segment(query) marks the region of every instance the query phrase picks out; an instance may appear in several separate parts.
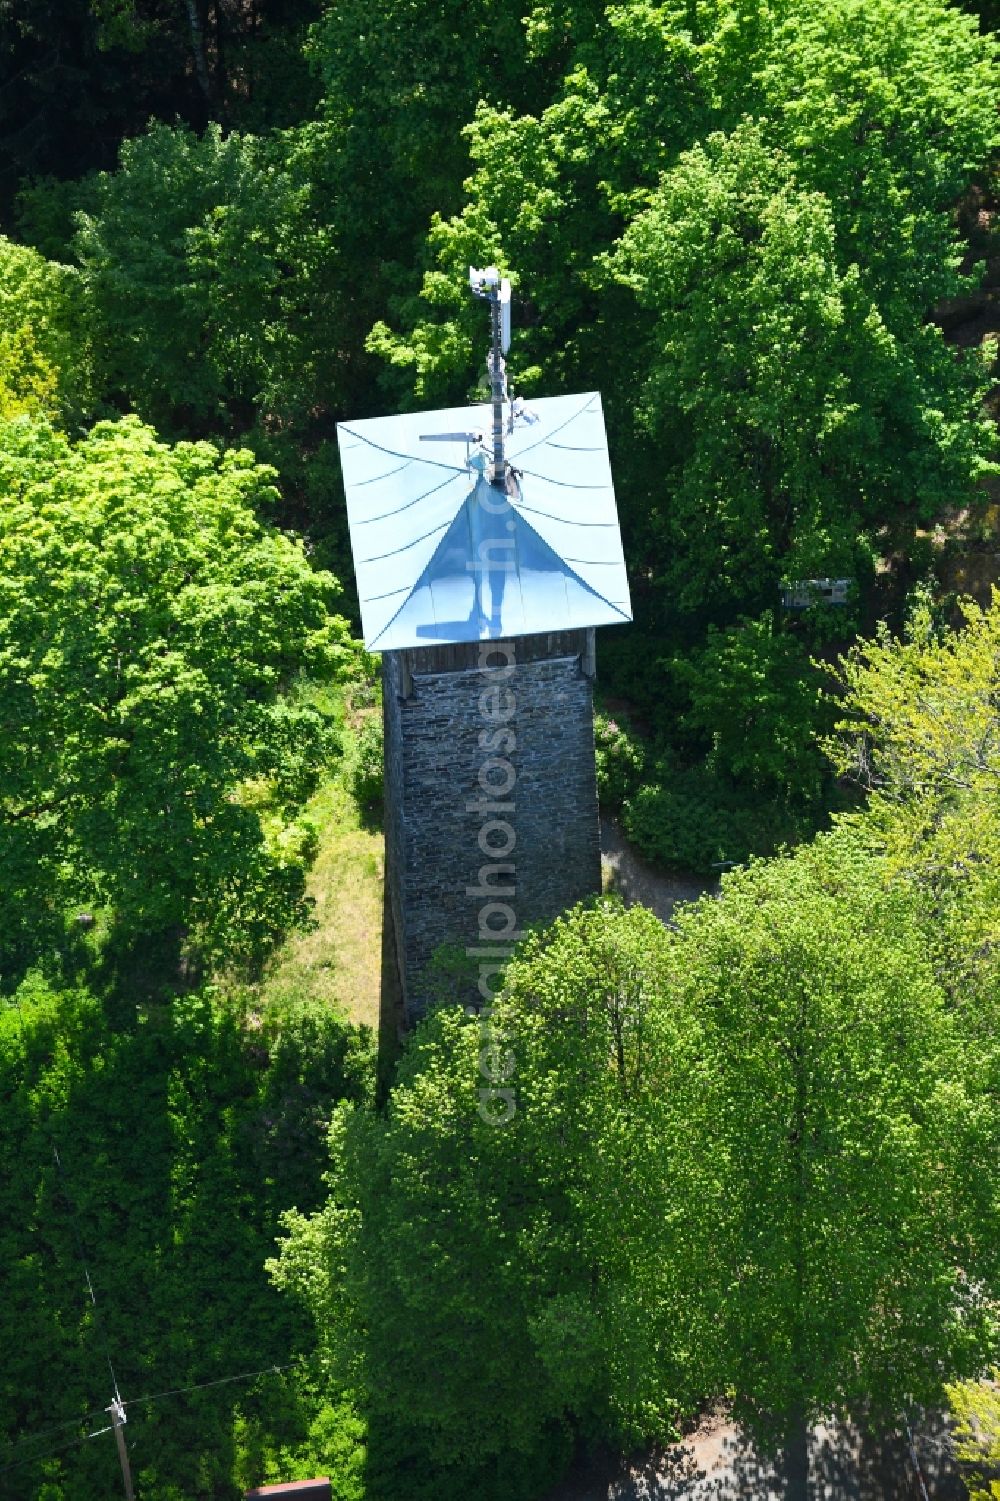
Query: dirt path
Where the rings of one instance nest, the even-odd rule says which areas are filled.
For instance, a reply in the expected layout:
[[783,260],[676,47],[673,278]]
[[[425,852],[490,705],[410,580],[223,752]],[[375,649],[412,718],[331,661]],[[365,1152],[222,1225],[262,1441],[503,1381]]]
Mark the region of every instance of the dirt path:
[[664,873],[642,858],[629,843],[615,819],[609,815],[601,815],[601,847],[605,889],[614,890],[622,897],[626,905],[637,903],[649,908],[665,923],[670,921],[675,905],[696,900],[706,892],[717,892],[718,881],[690,875]]
[[[685,1442],[660,1452],[615,1462],[606,1459],[582,1462],[545,1501],[784,1501],[786,1491],[779,1464],[762,1456],[721,1408],[707,1416],[702,1425]],[[814,1426],[810,1439],[809,1501],[920,1501],[921,1492],[904,1434],[874,1440],[853,1425],[833,1422]],[[930,1414],[913,1426],[914,1443],[929,1501],[959,1501],[968,1495],[954,1466],[946,1427],[941,1416]]]

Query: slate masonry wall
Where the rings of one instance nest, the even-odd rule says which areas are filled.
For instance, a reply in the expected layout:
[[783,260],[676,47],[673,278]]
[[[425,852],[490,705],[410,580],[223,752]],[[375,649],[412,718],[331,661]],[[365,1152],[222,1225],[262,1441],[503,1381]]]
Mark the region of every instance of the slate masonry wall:
[[[487,884],[515,887],[504,899],[516,912],[517,930],[550,921],[568,906],[600,890],[600,848],[594,753],[592,686],[594,654],[593,629],[488,642],[422,648],[383,655],[385,735],[386,863],[398,963],[410,1023],[426,1008],[427,992],[421,976],[434,951],[443,943],[471,947],[480,942],[482,867],[492,867]],[[494,817],[508,823],[516,838],[510,853],[485,853],[480,841],[483,828]],[[516,779],[508,793],[483,791],[502,771],[482,772],[485,762],[498,758],[509,761]],[[494,652],[489,661],[499,667],[513,651],[513,671],[506,676],[480,668],[480,649]],[[485,835],[490,852],[498,835]],[[466,1000],[478,1001],[474,988]]]

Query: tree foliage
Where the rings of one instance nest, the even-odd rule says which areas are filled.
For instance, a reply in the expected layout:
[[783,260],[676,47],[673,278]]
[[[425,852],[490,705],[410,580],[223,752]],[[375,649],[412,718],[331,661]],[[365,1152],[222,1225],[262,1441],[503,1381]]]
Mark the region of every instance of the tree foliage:
[[988,450],[989,435],[977,412],[986,376],[958,367],[933,325],[893,334],[854,260],[844,269],[830,197],[800,186],[800,165],[774,151],[764,130],[747,124],[728,137],[717,134],[682,156],[623,237],[613,265],[656,316],[641,413],[664,458],[671,482],[646,523],[656,538],[664,592],[689,609],[714,599],[773,600],[782,578],[869,576],[873,534],[911,514],[925,522],[949,501],[968,493]]
[[758,791],[806,801],[819,797],[824,769],[816,735],[824,707],[818,675],[810,674],[807,654],[795,637],[776,628],[772,612],[766,610],[758,620],[746,619],[722,632],[709,627],[704,651],[676,661],[673,672],[690,686],[691,707],[685,716],[685,728],[704,735],[708,742],[706,766],[711,773],[749,784]]
[[[497,12],[398,0],[28,1],[0,13],[0,206],[38,250],[0,238],[0,968],[20,1008],[0,1015],[5,1286],[0,1424],[25,1435],[104,1405],[104,1337],[128,1398],[314,1351],[303,1314],[260,1280],[279,1210],[295,1203],[273,1276],[311,1311],[319,1347],[307,1373],[187,1397],[175,1416],[131,1410],[140,1490],[173,1501],[331,1469],[338,1499],[536,1495],[576,1441],[664,1440],[706,1398],[726,1391],[765,1438],[800,1438],[809,1416],[859,1405],[884,1420],[997,1357],[998,846],[996,752],[1000,607],[964,607],[961,634],[920,604],[901,640],[887,627],[844,657],[834,703],[809,652],[844,646],[922,529],[973,502],[994,441],[983,414],[987,363],[942,338],[935,309],[974,290],[981,273],[963,236],[996,144],[994,38],[946,0],[630,0],[605,8],[561,0]],[[482,1018],[448,1006],[455,954],[438,966],[439,1005],[407,1046],[386,1111],[371,1108],[366,1050],[329,1014],[232,1005],[195,986],[198,966],[258,968],[281,933],[307,917],[304,875],[316,841],[303,804],[340,746],[333,719],[301,676],[335,677],[353,658],[334,580],[311,563],[346,556],[334,422],[408,404],[461,403],[482,379],[483,312],[466,293],[469,262],[502,264],[515,285],[512,384],[524,394],[603,389],[638,626],[608,654],[610,689],[637,699],[650,740],[598,723],[601,791],[645,853],[706,871],[799,838],[832,797],[816,744],[839,714],[834,766],[860,779],[870,803],[809,849],[741,871],[667,933],[650,915],[602,901],[527,939]],[[0,1458],[37,1501],[104,1496],[115,1481],[112,1444],[65,1459]],[[850,611],[777,615],[782,582],[827,575],[855,578]],[[352,762],[359,796],[378,788],[378,725],[366,727]],[[73,1224],[91,1256],[104,1335],[80,1299]],[[319,1188],[320,1140],[332,1113],[328,1197]],[[276,513],[308,532],[304,547],[269,524]]]
[[992,604],[987,610],[968,599],[961,601],[961,630],[938,624],[926,595],[916,598],[903,638],[895,638],[883,622],[873,640],[858,643],[839,665],[847,712],[839,723],[840,739],[829,744],[840,771],[855,773],[871,793],[899,805],[930,795],[938,804],[990,802],[997,798],[1000,721],[998,714],[998,675],[1000,671],[1000,593],[995,590]]
[[864,287],[896,334],[961,285],[950,209],[976,168],[984,166],[997,142],[994,114],[996,38],[981,35],[973,18],[948,5],[919,0],[878,0],[874,5],[857,0],[798,0],[779,9],[771,46],[759,65],[760,112],[770,123],[770,138],[792,155],[802,187],[823,193],[835,217],[840,263],[858,265]]
[[[807,0],[794,4],[616,6],[601,17],[574,5],[536,9],[528,22],[528,47],[544,78],[528,111],[485,95],[465,131],[473,166],[460,213],[440,207],[427,233],[421,297],[405,288],[374,328],[368,345],[385,363],[391,400],[449,404],[468,396],[481,324],[464,288],[464,267],[494,260],[510,273],[515,289],[514,381],[526,394],[600,387],[604,394],[638,627],[709,667],[704,630],[775,610],[783,581],[851,576],[866,600],[880,558],[909,551],[917,528],[972,500],[996,441],[982,410],[990,360],[949,347],[931,317],[940,300],[969,290],[983,268],[961,274],[954,201],[987,164],[996,139],[993,38],[979,34],[974,18],[935,0],[867,7],[849,0]],[[683,752],[683,723],[702,718],[713,685],[686,675],[693,697],[671,695],[656,727]],[[817,677],[802,655],[796,703],[819,702]],[[665,685],[651,679],[642,712],[656,718]],[[708,738],[727,734],[727,710],[719,705]],[[816,757],[805,755],[807,781],[816,786]],[[804,732],[809,741],[824,728],[819,712]],[[786,743],[800,731],[794,716],[781,728]]]
[[50,415],[55,421],[78,419],[92,395],[85,296],[80,276],[72,267],[48,261],[35,251],[0,236],[0,411],[7,418],[21,413]]
[[9,952],[54,930],[68,902],[110,907],[128,935],[197,929],[199,943],[235,958],[258,958],[290,921],[302,918],[303,868],[312,843],[309,828],[295,817],[332,748],[323,715],[287,694],[300,670],[330,674],[350,656],[344,623],[330,613],[335,581],[311,569],[298,544],[267,527],[253,512],[273,500],[273,476],[240,450],[221,454],[211,444],[164,445],[135,419],[100,424],[75,445],[42,424],[7,423],[0,448],[0,481],[8,498],[0,526],[0,656],[3,784],[4,946]]
[[455,204],[468,163],[461,133],[479,98],[530,98],[530,87],[523,76],[526,63],[523,27],[516,8],[493,13],[471,11],[459,5],[440,6],[419,0],[403,5],[384,0],[371,4],[351,0],[326,6],[309,33],[307,52],[320,80],[321,95],[315,139],[330,154],[325,176],[351,247],[352,264],[379,278],[381,260],[406,268],[432,211]]
[[907,1403],[940,1400],[942,1380],[952,1372],[976,1370],[991,1348],[998,1182],[990,1165],[998,1122],[990,1098],[995,1049],[973,1044],[975,1029],[952,1007],[934,964],[935,950],[918,890],[898,880],[854,836],[822,839],[793,857],[761,864],[726,880],[722,900],[681,917],[682,985],[693,990],[716,1041],[712,1053],[726,1104],[721,1108],[728,1192],[719,1238],[734,1275],[721,1319],[738,1401],[757,1423],[816,1416],[831,1409],[864,1410],[890,1427]]
[[876,829],[892,863],[918,881],[934,902],[937,943],[951,966],[953,994],[964,1001],[975,995],[980,1008],[988,1005],[996,990],[1000,854],[997,837],[1000,758],[997,710],[1000,663],[1000,599],[984,610],[969,599],[962,604],[963,628],[956,630],[940,623],[924,594],[916,599],[902,639],[881,628],[873,641],[858,643],[839,665],[843,716],[827,748],[839,770],[857,779],[870,793],[865,822]]
[[995,1371],[992,1380],[982,1383],[957,1383],[949,1387],[949,1399],[954,1421],[956,1455],[960,1462],[962,1475],[969,1489],[970,1501],[994,1501],[1000,1494],[1000,1398]]
[[286,420],[302,415],[336,389],[329,352],[342,344],[334,290],[334,229],[310,216],[311,187],[281,144],[210,128],[200,135],[181,127],[159,126],[122,146],[118,172],[100,174],[88,183],[73,245],[89,297],[95,328],[95,353],[103,388],[168,430],[244,429],[263,413]]
[[[372,1075],[370,1041],[334,1014],[298,1002],[264,1008],[251,1026],[244,1007],[207,993],[189,995],[167,1007],[137,1008],[78,989],[52,989],[35,974],[22,986],[14,1004],[0,1001],[0,1141],[7,1166],[0,1187],[0,1255],[5,1270],[0,1332],[5,1353],[0,1381],[0,1471],[4,1495],[52,1501],[108,1496],[121,1482],[111,1435],[80,1443],[84,1434],[106,1424],[103,1411],[112,1394],[108,1356],[125,1401],[291,1362],[310,1351],[309,1331],[295,1309],[271,1290],[262,1269],[283,1205],[319,1202],[326,1124],[335,1100],[366,1098]],[[132,1471],[138,1492],[172,1501],[208,1495],[234,1499],[265,1479],[266,1457],[309,1449],[339,1482],[338,1501],[358,1501],[349,1481],[363,1455],[363,1436],[348,1406],[310,1438],[309,1427],[325,1421],[306,1372],[287,1371],[128,1407]],[[85,1259],[97,1304],[90,1303],[81,1257]]]
[[201,130],[211,118],[254,127],[293,124],[315,101],[316,94],[302,51],[304,30],[320,9],[316,0],[90,0],[27,0],[0,13],[0,207],[6,208],[21,179],[49,175],[67,180],[113,164],[120,140],[140,134],[151,119],[184,122]]
[[[528,946],[492,1016],[490,1032],[451,1006],[438,1011],[420,1028],[405,1058],[386,1120],[342,1111],[331,1134],[331,1198],[317,1217],[290,1216],[276,1278],[307,1299],[332,1372],[360,1385],[369,1422],[374,1494],[397,1494],[400,1474],[419,1456],[419,1475],[407,1480],[413,1494],[534,1495],[571,1416],[594,1435],[670,1434],[674,1421],[710,1384],[712,1301],[710,1245],[721,1185],[700,1150],[712,1116],[698,1056],[699,1034],[685,1015],[660,1004],[668,938],[653,916],[605,905],[595,912],[577,911]],[[495,1102],[482,1099],[491,1073],[516,1091],[511,1123],[498,1127]]]
[[[332,1374],[358,1383],[370,1421],[375,1462],[379,1437],[397,1466],[418,1453],[436,1494],[509,1493],[520,1481],[514,1456],[539,1455],[546,1425],[569,1421],[588,1438],[660,1439],[708,1395],[727,1389],[764,1439],[785,1441],[825,1411],[862,1409],[891,1427],[906,1402],[939,1400],[946,1376],[975,1370],[993,1347],[992,1298],[997,1287],[994,1074],[996,1052],[951,1004],[934,966],[921,892],[897,879],[855,834],[840,834],[785,860],[762,863],[727,881],[721,899],[690,908],[671,937],[642,909],[580,909],[523,947],[484,1025],[447,1006],[419,1027],[384,1120],[343,1113],[332,1134],[331,1200],[315,1218],[292,1215],[276,1276],[311,1306]],[[510,1090],[514,1116],[499,1127],[493,1107],[481,1110],[484,1077]],[[393,1494],[393,1469],[375,1491]]]
[[[941,299],[970,290],[980,270],[962,272],[954,202],[988,161],[995,139],[994,44],[970,16],[938,0],[815,0],[649,6],[631,1],[601,14],[571,3],[461,20],[423,5],[327,6],[302,39],[319,89],[312,118],[256,135],[160,126],[121,147],[119,169],[79,185],[75,247],[94,316],[95,347],[104,395],[181,436],[247,432],[257,452],[287,469],[296,516],[319,528],[340,567],[339,477],[329,449],[331,419],[405,402],[459,402],[469,393],[482,321],[464,287],[468,263],[496,260],[511,271],[519,301],[510,369],[523,392],[604,388],[639,625],[709,667],[704,628],[774,611],[783,580],[852,575],[864,604],[880,558],[909,549],[916,529],[971,498],[994,441],[979,407],[988,379],[981,362],[948,346],[930,317]],[[678,750],[712,692],[707,684],[698,701],[681,691],[658,727]],[[28,190],[36,234],[65,211],[65,193]],[[206,66],[223,70],[224,4],[206,31]],[[797,703],[815,699],[815,674],[803,663]],[[117,39],[122,15],[108,7],[102,22]],[[375,364],[385,368],[385,395],[374,389]]]

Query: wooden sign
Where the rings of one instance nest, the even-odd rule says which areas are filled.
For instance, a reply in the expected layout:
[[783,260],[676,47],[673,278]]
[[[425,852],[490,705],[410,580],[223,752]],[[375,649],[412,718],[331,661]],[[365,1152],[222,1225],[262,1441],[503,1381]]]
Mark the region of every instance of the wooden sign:
[[847,605],[850,587],[853,581],[849,578],[816,578],[798,580],[785,584],[782,591],[782,604],[785,609],[806,609],[817,603],[825,603],[831,605]]

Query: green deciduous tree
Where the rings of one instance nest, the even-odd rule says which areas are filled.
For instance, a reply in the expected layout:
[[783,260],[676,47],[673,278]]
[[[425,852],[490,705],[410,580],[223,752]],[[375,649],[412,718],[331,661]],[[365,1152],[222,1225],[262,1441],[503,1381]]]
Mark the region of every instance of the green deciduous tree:
[[[674,1421],[712,1387],[718,1350],[712,1333],[720,1294],[711,1249],[725,1176],[705,1145],[713,1133],[712,1097],[701,1062],[700,1033],[683,1009],[664,1003],[668,937],[652,915],[604,903],[593,911],[577,911],[526,946],[487,1030],[455,1008],[440,1009],[416,1032],[385,1118],[343,1114],[332,1132],[331,1201],[313,1220],[294,1214],[275,1275],[312,1307],[331,1371],[361,1386],[370,1423],[374,1494],[397,1494],[403,1464],[410,1495],[535,1495],[553,1444],[568,1421],[594,1436],[670,1435]],[[509,1123],[502,1093],[509,1086],[515,1107]]]
[[997,701],[1000,672],[1000,594],[986,610],[970,600],[961,601],[962,628],[952,630],[937,620],[927,595],[917,595],[903,638],[896,638],[883,623],[872,640],[859,643],[841,661],[839,670],[847,712],[838,726],[841,738],[829,747],[841,772],[856,774],[868,791],[899,807],[929,794],[941,805],[994,800],[1000,790],[1000,715]]
[[311,32],[307,51],[322,82],[319,140],[330,155],[325,174],[342,217],[354,274],[376,280],[384,273],[380,262],[397,262],[397,272],[408,272],[415,244],[433,209],[451,210],[459,204],[468,155],[460,132],[472,117],[477,99],[514,99],[522,106],[530,96],[524,31],[517,8],[492,12],[470,10],[458,4],[432,5],[423,0],[349,1],[327,5]]
[[[851,0],[734,4],[627,4],[598,16],[586,7],[555,5],[533,11],[527,30],[529,53],[545,79],[528,111],[485,93],[466,132],[473,169],[462,210],[449,218],[443,204],[428,230],[421,296],[401,295],[374,328],[368,345],[385,363],[393,401],[460,402],[476,377],[483,324],[465,290],[465,266],[492,260],[504,266],[514,281],[513,383],[526,393],[603,389],[638,626],[694,656],[708,624],[729,628],[737,615],[776,609],[783,580],[852,576],[864,602],[880,558],[906,552],[917,528],[971,499],[996,443],[981,404],[989,380],[983,360],[946,344],[932,317],[940,301],[970,288],[982,268],[963,276],[954,204],[989,159],[995,137],[995,46],[966,14],[938,0],[866,7]],[[679,723],[705,708],[679,702],[664,718]],[[804,655],[799,701],[814,693]],[[726,734],[725,709],[707,734]]]
[[870,795],[864,823],[875,831],[893,864],[918,882],[934,903],[936,939],[947,960],[956,996],[964,1001],[976,994],[980,1008],[996,995],[1000,900],[1000,841],[997,834],[1000,804],[1000,597],[986,610],[967,600],[962,603],[963,628],[954,630],[937,621],[926,596],[917,595],[904,636],[898,640],[883,626],[874,640],[858,644],[839,664],[842,717],[828,750],[837,769],[858,781]]
[[955,1427],[955,1453],[960,1463],[962,1476],[969,1488],[970,1501],[995,1501],[1000,1494],[1000,1394],[995,1373],[988,1383],[957,1383],[947,1389]]
[[[687,910],[672,937],[649,914],[604,903],[572,914],[525,944],[484,1024],[445,1006],[418,1029],[385,1118],[344,1113],[334,1125],[330,1202],[313,1219],[293,1214],[276,1276],[313,1308],[332,1381],[356,1383],[370,1419],[377,1494],[398,1488],[398,1466],[415,1458],[434,1495],[519,1493],[515,1455],[537,1462],[545,1429],[569,1420],[578,1433],[624,1440],[666,1437],[677,1417],[725,1389],[765,1442],[787,1444],[791,1495],[802,1498],[805,1424],[836,1409],[892,1427],[906,1403],[940,1400],[944,1380],[976,1370],[993,1349],[998,1227],[996,1044],[952,999],[941,974],[923,891],[896,876],[859,833],[849,829],[783,860],[758,863],[725,883],[721,898]],[[513,1115],[492,1094],[483,1119],[481,1090],[509,1088]]]
[[336,388],[337,352],[342,346],[333,297],[333,229],[310,216],[310,186],[279,138],[268,144],[252,136],[225,135],[214,125],[200,136],[186,128],[159,126],[121,147],[119,171],[89,181],[74,246],[93,307],[95,350],[102,388],[158,424],[177,430],[246,429],[262,413],[288,421],[327,401]]
[[704,600],[775,598],[781,578],[870,574],[873,533],[926,520],[950,500],[969,494],[992,440],[978,409],[987,372],[959,367],[931,325],[892,333],[854,262],[842,271],[835,214],[826,195],[799,187],[799,168],[769,145],[765,129],[744,124],[730,136],[714,135],[682,157],[624,236],[613,265],[656,316],[642,411],[669,481],[649,510],[664,592],[692,609]]
[[732,1276],[720,1322],[738,1405],[765,1434],[770,1421],[791,1441],[796,1497],[804,1495],[804,1424],[830,1409],[861,1411],[890,1428],[907,1403],[939,1400],[945,1378],[978,1369],[992,1348],[998,1194],[992,1054],[952,1004],[935,966],[935,946],[920,892],[896,879],[856,835],[837,834],[787,859],[759,864],[727,880],[720,902],[704,905],[680,918],[678,984],[704,1027],[721,1106],[727,1193],[718,1239]]
[[767,121],[768,139],[790,154],[803,189],[824,193],[836,221],[839,266],[858,265],[863,285],[894,332],[928,315],[938,299],[955,291],[960,281],[951,209],[976,168],[984,166],[996,141],[996,40],[979,34],[975,19],[938,0],[809,0],[776,8],[772,39],[756,70],[760,113]]
[[830,715],[830,704],[824,701],[819,674],[810,672],[808,655],[795,637],[776,628],[772,611],[765,612],[758,621],[746,619],[722,632],[710,627],[703,651],[675,661],[674,672],[689,687],[691,707],[684,717],[684,726],[705,736],[708,746],[706,765],[711,772],[769,793],[807,800],[818,798],[825,769],[817,737]]
[[46,260],[35,251],[0,236],[0,409],[9,417],[20,411],[49,413],[56,421],[77,421],[91,398],[90,361],[85,293],[79,273],[71,267]]
[[111,906],[126,937],[196,928],[203,945],[245,960],[260,955],[284,925],[302,915],[303,872],[313,841],[308,825],[295,819],[332,747],[325,716],[287,694],[300,670],[333,673],[351,655],[345,624],[330,613],[336,581],[311,569],[299,545],[264,525],[253,510],[274,500],[273,475],[243,450],[221,454],[209,443],[166,446],[135,418],[100,424],[75,446],[41,423],[7,422],[0,443],[0,483],[5,499],[0,528],[0,764],[4,768],[0,823],[4,871],[3,945],[7,948],[56,924],[67,901]]

